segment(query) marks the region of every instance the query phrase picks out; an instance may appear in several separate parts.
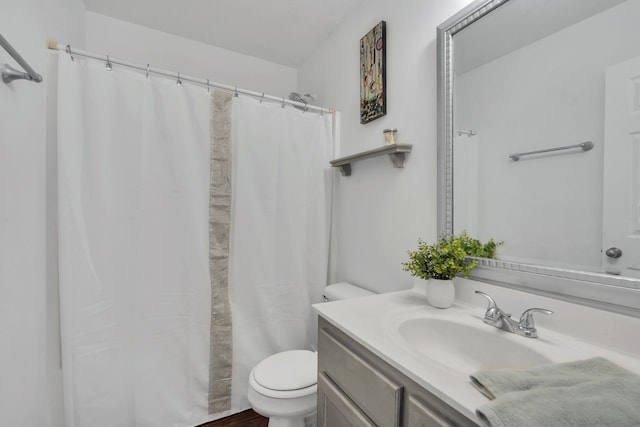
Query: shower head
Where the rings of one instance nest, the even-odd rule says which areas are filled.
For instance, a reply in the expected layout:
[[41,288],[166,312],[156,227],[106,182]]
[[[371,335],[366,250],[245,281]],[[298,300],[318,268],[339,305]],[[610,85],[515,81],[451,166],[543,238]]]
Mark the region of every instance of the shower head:
[[[311,101],[315,100],[315,96],[311,94],[307,94],[301,95],[297,92],[291,92],[288,97],[289,99],[293,101],[302,103],[306,105],[307,104]],[[303,108],[301,107],[296,107],[299,108]]]
[[303,103],[306,104],[307,102],[299,93],[295,92],[291,92],[288,97],[289,97],[290,100]]

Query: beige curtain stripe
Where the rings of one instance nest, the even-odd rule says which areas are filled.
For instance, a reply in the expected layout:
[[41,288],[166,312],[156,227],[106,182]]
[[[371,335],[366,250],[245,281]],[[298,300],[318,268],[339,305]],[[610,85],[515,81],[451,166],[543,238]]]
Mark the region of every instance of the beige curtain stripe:
[[215,90],[212,97],[211,110],[210,185],[209,224],[209,265],[211,285],[211,308],[209,387],[208,405],[210,414],[217,414],[231,410],[231,386],[233,349],[232,334],[232,321],[228,290],[229,250],[231,215],[231,120],[232,94],[221,90]]

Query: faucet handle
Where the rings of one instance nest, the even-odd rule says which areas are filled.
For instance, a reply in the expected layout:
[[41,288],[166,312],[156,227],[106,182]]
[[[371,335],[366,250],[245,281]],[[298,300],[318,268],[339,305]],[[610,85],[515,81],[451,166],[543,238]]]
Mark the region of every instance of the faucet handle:
[[488,299],[488,304],[487,309],[485,315],[485,322],[490,322],[493,324],[500,319],[501,315],[502,316],[510,317],[511,315],[503,312],[497,305],[494,299],[489,295],[481,291],[476,290],[475,293],[483,296]]
[[487,311],[498,308],[496,303],[494,299],[489,295],[481,291],[476,290],[475,293],[483,296],[488,299],[488,304]]
[[548,315],[553,314],[553,311],[541,308],[530,308],[525,311],[522,315],[520,319],[520,325],[525,328],[536,328],[533,320],[533,313],[540,313]]
[[540,313],[548,315],[553,314],[553,311],[541,308],[531,308],[524,311],[522,315],[519,322],[519,327],[525,334],[525,335],[533,338],[537,338],[537,330],[536,330],[533,318],[533,313]]

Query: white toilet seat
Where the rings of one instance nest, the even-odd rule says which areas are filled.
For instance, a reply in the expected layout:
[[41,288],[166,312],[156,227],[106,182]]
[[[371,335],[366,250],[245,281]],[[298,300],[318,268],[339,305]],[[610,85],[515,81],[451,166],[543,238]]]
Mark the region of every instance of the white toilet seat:
[[277,399],[290,399],[308,396],[317,392],[317,353],[305,350],[293,350],[275,354],[265,359],[253,368],[249,377],[250,386],[257,392],[265,396]]
[[313,394],[317,393],[317,384],[304,388],[293,390],[281,391],[283,390],[275,390],[264,387],[257,383],[254,377],[254,370],[252,370],[249,380],[250,386],[257,392],[265,396],[276,399],[290,399],[302,397]]

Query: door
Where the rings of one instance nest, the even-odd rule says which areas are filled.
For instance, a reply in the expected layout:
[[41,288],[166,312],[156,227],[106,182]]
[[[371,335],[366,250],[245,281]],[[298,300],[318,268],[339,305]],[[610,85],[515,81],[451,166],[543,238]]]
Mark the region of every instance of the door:
[[416,399],[412,396],[409,396],[408,404],[409,406],[408,427],[451,427],[453,426],[437,415],[424,404]]
[[607,273],[618,274],[634,277],[640,277],[640,57],[607,68],[606,76],[605,125],[603,208],[603,268]]
[[318,380],[318,402],[317,413],[318,427],[375,427],[361,411],[354,405],[352,401],[343,394],[331,381],[324,373],[319,373]]

